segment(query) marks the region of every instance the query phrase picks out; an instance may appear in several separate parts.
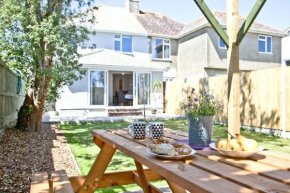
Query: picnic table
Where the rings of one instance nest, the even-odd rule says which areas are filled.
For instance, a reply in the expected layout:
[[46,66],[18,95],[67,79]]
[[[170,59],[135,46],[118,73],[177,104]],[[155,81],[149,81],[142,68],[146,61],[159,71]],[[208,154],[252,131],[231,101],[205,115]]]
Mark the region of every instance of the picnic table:
[[[145,193],[149,193],[162,192],[149,182],[159,180],[166,180],[173,193],[195,192],[228,192],[232,193],[237,192],[290,192],[290,156],[286,154],[269,151],[264,151],[254,155],[246,159],[234,159],[225,157],[213,150],[202,151],[198,149],[194,155],[182,160],[163,160],[151,155],[146,152],[147,146],[152,141],[148,138],[141,140],[134,140],[124,129],[118,130],[93,130],[92,133],[94,142],[101,150],[91,168],[87,176],[70,177],[70,182],[74,190],[78,190],[79,193],[90,193],[99,188],[137,183]],[[105,171],[117,149],[135,160],[136,171],[122,171],[105,174]],[[166,129],[164,132],[165,137],[177,140],[182,140],[188,138],[187,133]],[[149,169],[143,169],[144,165]]]

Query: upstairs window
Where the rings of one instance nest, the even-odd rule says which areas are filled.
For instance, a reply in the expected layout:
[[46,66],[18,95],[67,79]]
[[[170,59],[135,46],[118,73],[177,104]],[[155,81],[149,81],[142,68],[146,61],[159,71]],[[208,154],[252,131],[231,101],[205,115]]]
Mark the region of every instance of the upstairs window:
[[152,58],[155,59],[170,59],[171,56],[170,51],[171,50],[170,45],[170,40],[162,39],[152,39]]
[[259,53],[272,53],[272,37],[268,36],[258,36],[259,47],[258,48]]
[[220,37],[219,38],[219,48],[222,49],[227,49],[226,45]]
[[114,50],[117,51],[127,53],[132,53],[132,36],[116,35],[114,37]]

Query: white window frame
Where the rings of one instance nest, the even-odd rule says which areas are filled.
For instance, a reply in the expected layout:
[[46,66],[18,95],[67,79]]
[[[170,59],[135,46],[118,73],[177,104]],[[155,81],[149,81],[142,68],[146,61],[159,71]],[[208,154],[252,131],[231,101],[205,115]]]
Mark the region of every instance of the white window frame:
[[[129,54],[133,53],[133,36],[126,35],[114,34],[113,49],[115,52],[127,53],[131,53]],[[123,36],[126,36],[131,37],[132,40],[131,45],[132,52],[123,52],[122,46],[122,42]],[[119,41],[120,43],[120,51],[116,50],[115,49],[115,41]],[[120,38],[116,38],[115,36],[120,36]]]
[[[108,106],[108,83],[109,79],[108,74],[108,70],[97,69],[91,68],[93,69],[88,69],[88,107],[91,108],[98,109],[102,109]],[[105,91],[104,96],[104,105],[91,105],[91,81],[90,83],[91,79],[91,71],[101,71],[105,72],[105,76],[104,93]]]
[[[258,35],[258,53],[265,54],[272,54],[273,52],[273,41],[272,36]],[[264,41],[265,43],[265,52],[260,52],[259,49],[259,41]],[[271,39],[271,52],[268,52],[267,49],[267,38],[270,37]],[[260,39],[260,37],[265,37],[265,39]]]
[[218,36],[218,43],[219,49],[225,49],[226,51],[227,47],[225,43],[224,42],[225,46],[226,47],[221,47],[220,45],[220,41],[223,40],[219,37],[221,36]]
[[134,74],[134,86],[133,90],[134,90],[133,102],[133,106],[137,107],[141,107],[145,106],[141,104],[140,106],[138,103],[138,89],[137,85],[138,81],[137,78],[137,74],[146,73],[150,74],[150,96],[149,105],[146,105],[146,107],[152,107],[152,95],[151,97],[153,89],[152,87],[153,79],[152,75],[153,75],[152,71],[135,71],[133,72]]
[[[151,56],[152,60],[166,60],[164,61],[169,60],[170,62],[171,58],[171,41],[170,39],[156,38],[152,38],[151,47],[152,47]],[[155,40],[158,39],[162,40],[163,46],[162,44],[163,48],[163,54],[162,59],[160,58],[154,58],[153,55],[153,40]],[[164,56],[165,52],[165,48],[164,50],[165,45],[168,45],[169,47],[169,58],[165,58]],[[169,43],[165,43],[165,41],[169,41]]]

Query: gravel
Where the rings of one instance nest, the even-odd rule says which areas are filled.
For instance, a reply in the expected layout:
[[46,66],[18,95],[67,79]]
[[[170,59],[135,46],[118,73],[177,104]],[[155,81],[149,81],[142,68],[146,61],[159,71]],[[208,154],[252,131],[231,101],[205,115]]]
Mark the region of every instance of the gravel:
[[66,170],[68,176],[75,176],[80,174],[79,169],[70,150],[65,137],[57,125],[43,124],[41,131],[32,133],[13,128],[5,130],[0,142],[0,192],[30,192],[31,176],[33,172],[53,171],[54,170]]

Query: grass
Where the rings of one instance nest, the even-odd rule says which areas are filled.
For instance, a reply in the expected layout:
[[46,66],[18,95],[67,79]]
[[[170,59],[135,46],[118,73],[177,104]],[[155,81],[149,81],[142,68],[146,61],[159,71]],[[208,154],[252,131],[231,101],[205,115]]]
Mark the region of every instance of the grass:
[[[86,175],[87,174],[99,152],[99,148],[92,142],[92,137],[90,131],[100,129],[114,129],[125,128],[131,123],[125,122],[117,122],[113,123],[109,122],[110,123],[98,123],[76,124],[62,124],[61,127],[67,138],[70,146],[77,162],[80,167],[82,175]],[[241,130],[241,134],[248,138],[255,139],[262,146],[273,151],[276,151],[286,153],[290,153],[290,139],[284,139],[273,136],[263,134],[245,130]],[[134,163],[133,159],[118,151],[117,151],[114,156],[106,171],[116,171],[129,170],[136,169]],[[135,185],[127,185],[118,187],[100,189],[95,192],[104,193],[113,193],[118,192],[139,190],[140,188]],[[187,127],[182,121],[178,120],[163,120],[164,124],[166,128],[187,132]],[[227,138],[227,127],[214,125],[213,132],[213,138]],[[159,181],[154,184],[159,187],[165,186],[168,184],[164,181]]]

